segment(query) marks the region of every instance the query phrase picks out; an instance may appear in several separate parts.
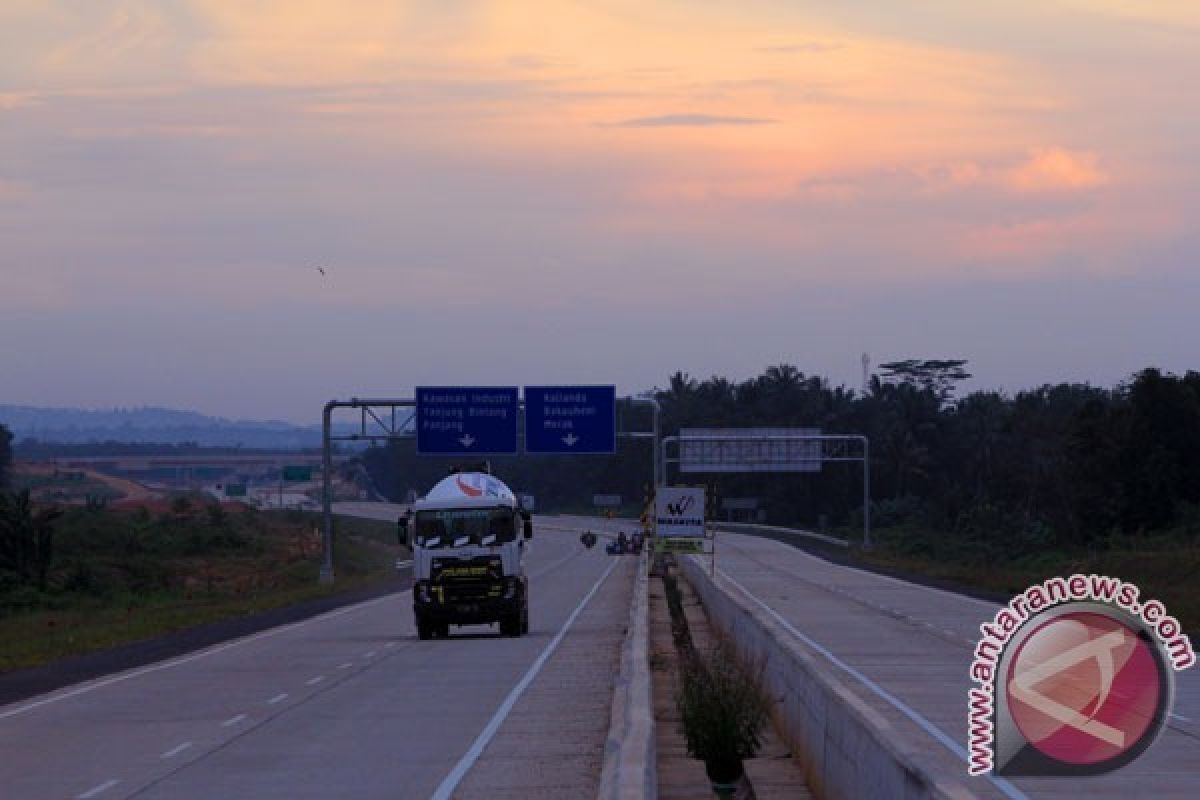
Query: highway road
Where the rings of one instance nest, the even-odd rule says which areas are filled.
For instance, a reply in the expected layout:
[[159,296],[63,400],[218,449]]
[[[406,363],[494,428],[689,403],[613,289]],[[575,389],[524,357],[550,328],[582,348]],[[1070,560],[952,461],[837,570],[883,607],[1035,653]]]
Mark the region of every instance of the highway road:
[[[610,714],[611,692],[626,624],[635,559],[606,557],[601,550],[584,551],[570,522],[537,518],[528,558],[531,577],[531,634],[518,639],[499,638],[484,627],[466,628],[452,639],[419,642],[414,635],[410,592],[391,595],[161,663],[108,677],[0,709],[0,796],[29,800],[44,798],[258,798],[595,797]],[[340,508],[341,512],[394,517],[396,508]]]
[[962,775],[962,782],[984,797],[1075,798],[1085,793],[1090,798],[1200,798],[1200,668],[1177,673],[1177,696],[1173,715],[1159,739],[1138,759],[1116,772],[1084,779],[1022,778],[1009,782],[967,777],[965,755],[969,666],[981,623],[992,619],[998,605],[838,565],[776,541],[738,534],[719,534],[717,564],[720,583],[730,593],[740,593],[787,632],[829,652],[841,665],[830,668],[872,698],[875,709],[912,741],[923,741],[930,758],[949,775]]

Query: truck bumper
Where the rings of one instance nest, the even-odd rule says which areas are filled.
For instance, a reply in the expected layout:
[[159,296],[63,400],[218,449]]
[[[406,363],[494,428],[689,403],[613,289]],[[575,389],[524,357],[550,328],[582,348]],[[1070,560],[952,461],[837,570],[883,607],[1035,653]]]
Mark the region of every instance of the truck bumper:
[[525,588],[522,582],[511,597],[482,598],[476,597],[455,597],[452,592],[444,592],[444,599],[438,598],[435,592],[424,598],[418,587],[414,587],[414,597],[413,610],[417,619],[432,622],[464,625],[469,624],[489,624],[521,612],[525,606]]

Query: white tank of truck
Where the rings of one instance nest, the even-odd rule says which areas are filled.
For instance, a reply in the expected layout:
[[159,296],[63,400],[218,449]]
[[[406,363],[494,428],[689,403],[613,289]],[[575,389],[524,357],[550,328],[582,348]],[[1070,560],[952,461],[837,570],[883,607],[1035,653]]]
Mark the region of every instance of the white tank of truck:
[[456,470],[436,484],[400,521],[399,540],[411,546],[413,554],[413,607],[418,635],[421,640],[447,636],[451,625],[498,624],[502,635],[519,636],[529,631],[528,594],[525,559],[532,533],[531,517],[510,488],[493,476],[485,464],[470,469]]

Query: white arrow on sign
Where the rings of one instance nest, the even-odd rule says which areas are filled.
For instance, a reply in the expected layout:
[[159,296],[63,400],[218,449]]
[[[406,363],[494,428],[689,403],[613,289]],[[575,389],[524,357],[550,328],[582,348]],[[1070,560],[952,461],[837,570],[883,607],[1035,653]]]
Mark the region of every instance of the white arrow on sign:
[[468,433],[461,437],[458,441],[462,444],[464,448],[470,448],[476,440]]
[[568,447],[572,447],[576,443],[579,441],[579,437],[572,433],[571,433],[561,439]]

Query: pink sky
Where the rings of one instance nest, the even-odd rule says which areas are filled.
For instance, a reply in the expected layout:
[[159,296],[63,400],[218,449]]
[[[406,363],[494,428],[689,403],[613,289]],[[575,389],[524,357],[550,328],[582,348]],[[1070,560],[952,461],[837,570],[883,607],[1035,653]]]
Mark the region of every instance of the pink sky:
[[1193,308],[1200,299],[1200,168],[1192,148],[1200,138],[1200,4],[1114,0],[879,2],[261,2],[155,0],[84,3],[7,0],[0,9],[0,330],[0,402],[93,406],[156,403],[231,415],[312,419],[329,396],[408,393],[418,383],[614,382],[631,393],[663,382],[674,369],[744,378],[777,361],[856,383],[859,357],[969,357],[979,386],[1017,388],[1060,379],[1114,383],[1138,367],[1197,368]]

